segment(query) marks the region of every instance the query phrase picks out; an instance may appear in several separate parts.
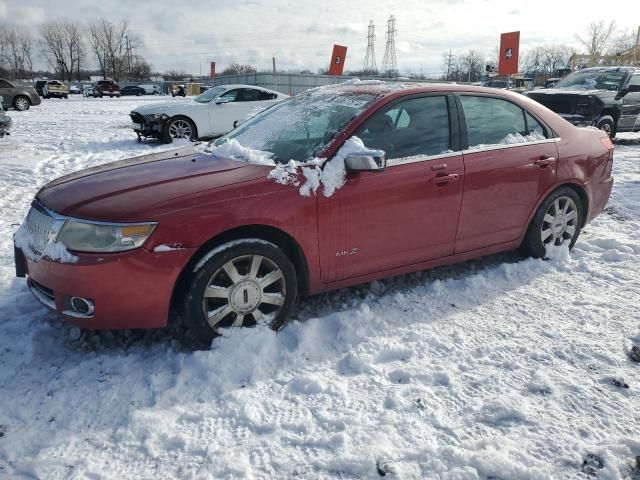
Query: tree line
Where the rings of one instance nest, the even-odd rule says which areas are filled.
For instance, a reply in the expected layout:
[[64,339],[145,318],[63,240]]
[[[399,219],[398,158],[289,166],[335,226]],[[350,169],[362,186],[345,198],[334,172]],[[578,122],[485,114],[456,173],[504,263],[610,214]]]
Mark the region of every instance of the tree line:
[[33,79],[37,73],[33,70],[34,60],[43,58],[58,78],[69,81],[86,79],[89,72],[85,67],[91,56],[98,66],[97,73],[105,78],[143,80],[151,76],[151,65],[136,52],[140,42],[131,32],[127,20],[116,23],[103,19],[86,24],[67,18],[58,18],[40,24],[36,39],[27,28],[10,27],[0,24],[0,75],[15,79]]

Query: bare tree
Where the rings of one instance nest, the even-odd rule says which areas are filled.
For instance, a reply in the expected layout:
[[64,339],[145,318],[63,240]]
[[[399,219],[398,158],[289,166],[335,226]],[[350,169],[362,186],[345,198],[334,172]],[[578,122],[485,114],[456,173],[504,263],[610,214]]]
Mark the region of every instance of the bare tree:
[[479,80],[486,64],[484,55],[480,52],[472,49],[460,57],[460,63],[465,72],[466,80],[470,82]]
[[111,77],[116,81],[122,78],[125,73],[127,73],[130,62],[127,40],[128,32],[128,21],[122,21],[117,25],[105,19],[102,19],[97,22],[90,24],[88,30],[91,47],[95,55],[102,73],[103,77]]
[[140,80],[144,80],[148,79],[151,75],[152,67],[145,59],[138,55],[132,55],[129,76],[130,79]]
[[40,32],[41,38],[40,43],[42,50],[44,56],[60,75],[64,79],[72,82],[74,71],[79,79],[80,66],[85,54],[82,31],[80,24],[70,19],[59,18],[46,22],[40,26]]
[[602,55],[608,46],[612,36],[616,30],[616,25],[614,20],[613,20],[607,24],[603,19],[598,22],[592,22],[587,28],[583,36],[577,35],[576,36],[579,42],[586,48],[589,55]]
[[31,35],[28,30],[17,28],[7,28],[0,31],[0,65],[4,65],[4,68],[8,70],[13,78],[17,79],[32,78],[33,60],[32,62],[33,50],[33,41]]
[[224,70],[221,75],[235,75],[255,73],[257,71],[255,67],[251,65],[244,65],[233,63]]

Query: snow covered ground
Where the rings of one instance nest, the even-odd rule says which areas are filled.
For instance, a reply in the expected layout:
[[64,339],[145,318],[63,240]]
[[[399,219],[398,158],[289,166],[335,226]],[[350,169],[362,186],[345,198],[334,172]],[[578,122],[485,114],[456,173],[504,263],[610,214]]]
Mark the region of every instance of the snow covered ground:
[[340,479],[389,477],[461,480],[570,478],[639,479],[636,457],[640,455],[640,364],[631,361],[627,353],[640,337],[640,135],[622,135],[616,146],[614,193],[606,212],[584,230],[572,254],[560,251],[548,262],[505,254],[327,294],[303,301],[296,320],[277,335],[262,329],[236,330],[215,341],[211,351],[188,353],[169,332],[84,333],[62,324],[31,297],[23,279],[14,279],[11,238],[39,186],[50,179],[84,167],[169,147],[155,143],[137,144],[127,114],[132,107],[153,99],[51,99],[25,113],[13,112],[14,133],[0,142],[0,478],[20,479],[263,478]]

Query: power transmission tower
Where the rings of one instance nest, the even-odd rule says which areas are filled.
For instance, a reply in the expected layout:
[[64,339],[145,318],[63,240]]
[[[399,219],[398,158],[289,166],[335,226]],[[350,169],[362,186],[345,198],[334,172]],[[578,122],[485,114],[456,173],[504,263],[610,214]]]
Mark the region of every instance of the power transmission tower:
[[454,58],[454,56],[450,50],[448,55],[447,58],[447,73],[446,78],[445,80],[449,81],[450,79],[451,66]]
[[386,73],[397,73],[397,62],[395,48],[395,39],[397,32],[395,25],[396,19],[392,14],[387,22],[386,43],[385,54],[384,54],[382,66],[382,71]]
[[368,32],[367,39],[368,39],[366,55],[364,61],[363,72],[371,74],[377,74],[377,68],[375,56],[375,47],[374,49],[375,33],[374,34],[375,27],[372,19],[368,27]]

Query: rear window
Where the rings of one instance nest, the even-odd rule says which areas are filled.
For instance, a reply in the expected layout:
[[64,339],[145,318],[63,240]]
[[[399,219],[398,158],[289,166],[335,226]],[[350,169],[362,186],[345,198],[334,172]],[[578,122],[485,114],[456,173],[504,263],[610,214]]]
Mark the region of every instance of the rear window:
[[546,139],[546,132],[540,123],[518,106],[508,101],[496,98],[488,97],[466,96],[461,96],[467,128],[469,148],[481,148],[487,145],[498,145],[522,143]]

